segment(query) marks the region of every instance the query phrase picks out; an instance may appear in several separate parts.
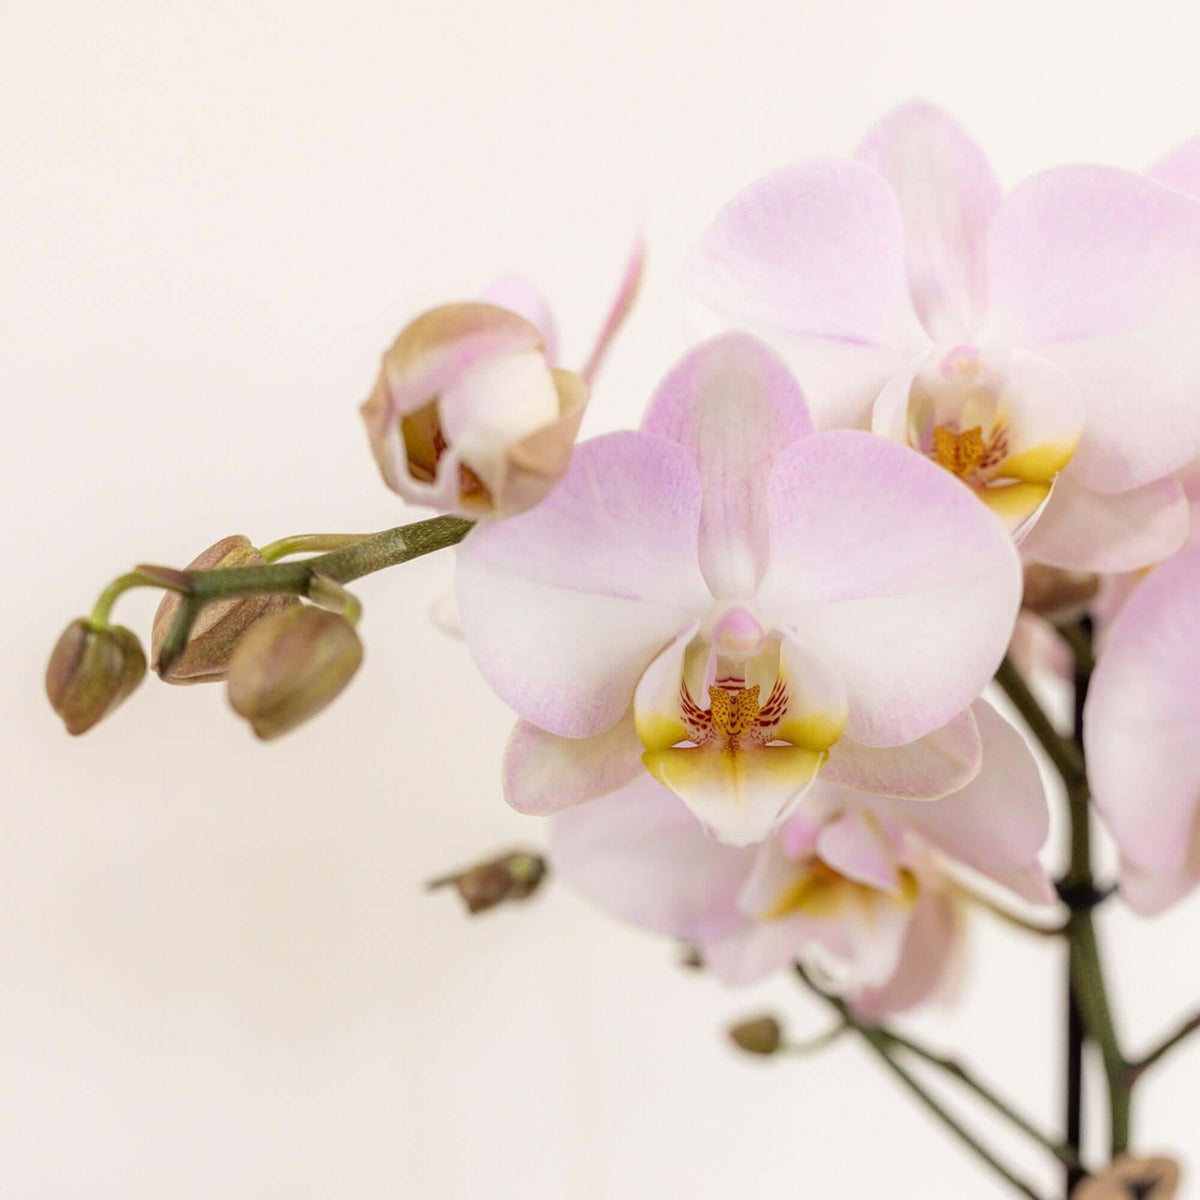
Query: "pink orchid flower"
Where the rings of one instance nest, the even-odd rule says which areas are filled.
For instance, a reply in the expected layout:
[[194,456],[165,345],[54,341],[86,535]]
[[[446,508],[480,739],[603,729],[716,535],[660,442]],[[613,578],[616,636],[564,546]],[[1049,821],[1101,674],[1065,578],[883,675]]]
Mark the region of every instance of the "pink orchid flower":
[[1192,547],[1160,566],[1134,591],[1110,628],[1091,685],[1084,715],[1084,736],[1093,796],[1122,853],[1122,894],[1136,911],[1149,915],[1163,911],[1200,883],[1200,664],[1200,547]]
[[983,740],[984,768],[971,784],[941,801],[913,802],[836,787],[820,779],[777,833],[758,847],[733,848],[706,837],[681,802],[645,777],[601,801],[557,815],[552,824],[552,863],[562,878],[600,907],[643,928],[700,944],[706,965],[726,984],[750,984],[799,958],[813,964],[869,1018],[910,1007],[928,997],[946,976],[961,937],[963,900],[946,863],[964,864],[1036,904],[1052,902],[1055,895],[1037,857],[1048,833],[1048,809],[1038,768],[1022,737],[982,700],[972,707]]
[[637,432],[618,432],[582,443],[561,485],[535,511],[475,529],[458,551],[458,605],[464,636],[485,678],[520,717],[505,758],[505,796],[519,811],[545,813],[596,798],[631,782],[646,770],[679,795],[715,836],[737,845],[759,841],[781,822],[821,767],[845,781],[878,780],[875,789],[927,799],[961,787],[979,768],[978,732],[964,708],[982,691],[1002,656],[1020,603],[1018,555],[999,523],[944,471],[883,439],[854,430],[815,434],[800,390],[775,353],[746,334],[728,334],[694,350],[663,380]]
[[592,383],[614,336],[631,308],[641,275],[644,248],[639,237],[627,264],[620,287],[585,366],[578,375],[558,367],[557,332],[551,309],[538,291],[520,276],[504,276],[493,283],[479,300],[440,306],[414,319],[385,353],[375,387],[361,410],[375,458],[387,485],[409,502],[474,518],[511,516],[539,504],[566,471]]
[[804,383],[821,427],[867,426],[924,454],[967,483],[1018,534],[1030,558],[1071,569],[1132,570],[1170,555],[1187,536],[1187,508],[1173,472],[1200,451],[1200,350],[1192,333],[1200,303],[1200,203],[1136,172],[1097,166],[1064,167],[1038,173],[1004,196],[981,150],[947,115],[924,104],[908,104],[888,115],[867,135],[854,161],[813,160],[779,170],[747,188],[720,213],[691,260],[686,283],[694,326],[702,336],[732,325],[758,333],[779,349]]

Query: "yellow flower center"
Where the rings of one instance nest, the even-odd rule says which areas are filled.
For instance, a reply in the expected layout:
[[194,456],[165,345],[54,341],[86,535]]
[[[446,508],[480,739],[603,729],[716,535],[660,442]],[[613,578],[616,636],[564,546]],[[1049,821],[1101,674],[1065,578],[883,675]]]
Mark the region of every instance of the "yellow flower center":
[[711,717],[714,725],[726,737],[735,738],[745,733],[755,725],[760,713],[759,697],[760,691],[758,684],[751,687],[731,691],[719,686],[710,686],[708,690],[711,704]]
[[957,476],[964,479],[979,466],[985,456],[986,449],[981,426],[976,426],[960,433],[944,426],[937,426],[932,430],[934,459],[938,464]]

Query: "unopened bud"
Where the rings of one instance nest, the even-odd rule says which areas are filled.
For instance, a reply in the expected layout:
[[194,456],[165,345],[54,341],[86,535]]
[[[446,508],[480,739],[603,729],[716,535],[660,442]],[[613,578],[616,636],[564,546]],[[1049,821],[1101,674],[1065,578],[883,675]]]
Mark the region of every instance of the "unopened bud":
[[1125,1154],[1103,1170],[1080,1183],[1072,1194],[1072,1200],[1172,1200],[1176,1193],[1180,1178],[1180,1170],[1177,1163],[1165,1157],[1136,1157]]
[[387,484],[408,501],[471,517],[513,515],[540,503],[565,473],[588,396],[588,386],[579,376],[550,366],[541,332],[524,317],[492,303],[470,302],[441,306],[418,317],[403,330],[384,356],[375,388],[361,409],[374,455]]
[[747,1053],[764,1056],[769,1056],[779,1051],[782,1045],[782,1028],[777,1020],[770,1016],[762,1016],[733,1025],[728,1031],[729,1037],[738,1048]]
[[96,628],[83,618],[72,622],[59,638],[48,663],[45,680],[46,692],[52,706],[72,735],[83,734],[119,705],[140,683],[146,671],[146,658],[136,635],[123,626]]
[[1067,570],[1036,563],[1025,566],[1023,607],[1051,621],[1059,623],[1073,620],[1083,615],[1091,601],[1098,595],[1100,578],[1094,573]]
[[[151,665],[164,681],[175,684],[188,684],[218,681],[226,677],[231,656],[237,644],[251,626],[266,615],[299,604],[293,596],[259,595],[228,598],[212,602],[201,609],[194,622],[184,649],[166,669],[161,668],[160,653],[162,644],[179,611],[181,600],[176,592],[166,592],[156,612],[151,633]],[[266,561],[245,536],[237,535],[224,538],[206,549],[188,565],[188,571],[262,565]]]
[[239,641],[230,660],[228,672],[228,696],[233,709],[250,722],[256,735],[265,740],[278,737],[308,720],[336,698],[356,672],[363,658],[363,647],[352,625],[342,615],[304,604],[275,612],[259,619]]
[[477,865],[457,874],[431,881],[430,888],[453,885],[472,915],[488,910],[504,902],[524,900],[536,891],[547,874],[546,862],[541,856],[518,850]]

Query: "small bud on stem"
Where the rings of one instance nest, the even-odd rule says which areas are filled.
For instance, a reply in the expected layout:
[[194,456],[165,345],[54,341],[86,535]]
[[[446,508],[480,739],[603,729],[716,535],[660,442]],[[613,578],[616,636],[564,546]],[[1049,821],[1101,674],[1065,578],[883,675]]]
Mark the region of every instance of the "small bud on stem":
[[[151,640],[152,667],[166,683],[187,684],[220,681],[227,676],[230,659],[237,644],[251,626],[266,615],[296,605],[299,600],[288,595],[257,595],[229,597],[206,605],[197,615],[181,653],[164,668],[161,659],[161,649],[168,631],[178,616],[183,601],[176,592],[168,592],[162,599],[154,618]],[[219,569],[266,564],[266,560],[245,536],[236,535],[224,538],[206,549],[189,564],[187,570]],[[176,572],[183,585],[189,576]]]
[[90,729],[121,703],[140,683],[146,672],[146,658],[136,635],[124,627],[97,627],[81,617],[72,622],[61,635],[51,655],[45,678],[47,696],[71,735],[79,735]]
[[522,851],[514,851],[470,868],[462,872],[433,880],[427,885],[431,889],[454,885],[470,914],[474,915],[511,900],[524,900],[536,891],[547,874],[545,859],[538,855]]
[[746,1053],[763,1056],[773,1055],[782,1048],[782,1029],[776,1018],[765,1015],[733,1025],[728,1031],[731,1041],[740,1049]]
[[228,697],[234,710],[249,721],[257,737],[267,741],[290,731],[321,711],[341,693],[362,663],[363,647],[351,623],[343,616],[316,606],[295,606],[261,618],[238,643],[228,666]]

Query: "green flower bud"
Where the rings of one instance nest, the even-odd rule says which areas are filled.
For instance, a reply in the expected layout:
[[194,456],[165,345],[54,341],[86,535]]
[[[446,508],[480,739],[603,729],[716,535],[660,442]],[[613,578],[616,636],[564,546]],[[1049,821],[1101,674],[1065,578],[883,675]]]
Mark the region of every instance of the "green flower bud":
[[[198,614],[182,652],[166,670],[162,669],[160,661],[161,646],[180,608],[181,598],[176,592],[166,592],[156,612],[151,635],[151,660],[153,668],[166,683],[188,684],[220,681],[227,676],[230,659],[237,644],[253,624],[271,613],[297,605],[299,601],[293,596],[259,595],[226,598],[206,605]],[[265,560],[245,536],[235,535],[223,539],[206,549],[189,564],[187,569],[213,569],[263,565]]]
[[342,615],[309,605],[299,605],[262,617],[245,633],[234,650],[228,666],[228,698],[235,711],[249,721],[256,735],[265,740],[281,736],[321,711],[345,688],[361,663],[364,649],[352,625]]
[[730,1038],[737,1047],[747,1053],[764,1056],[768,1056],[777,1052],[782,1046],[782,1030],[778,1021],[770,1016],[763,1016],[742,1022],[730,1028],[728,1032]]
[[45,680],[46,692],[52,706],[72,735],[83,734],[119,705],[140,683],[146,672],[145,654],[135,634],[125,627],[94,628],[87,620],[81,618],[72,622],[59,638],[48,663]]

